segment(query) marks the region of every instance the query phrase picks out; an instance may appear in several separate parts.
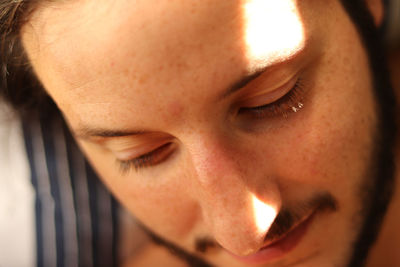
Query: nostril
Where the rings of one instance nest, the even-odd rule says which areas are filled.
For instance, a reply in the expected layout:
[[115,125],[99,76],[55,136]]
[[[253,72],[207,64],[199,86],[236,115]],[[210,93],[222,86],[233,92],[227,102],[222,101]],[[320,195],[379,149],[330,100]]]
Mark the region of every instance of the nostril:
[[210,251],[220,247],[216,242],[209,238],[200,238],[195,241],[195,247],[196,251],[202,253],[206,253]]

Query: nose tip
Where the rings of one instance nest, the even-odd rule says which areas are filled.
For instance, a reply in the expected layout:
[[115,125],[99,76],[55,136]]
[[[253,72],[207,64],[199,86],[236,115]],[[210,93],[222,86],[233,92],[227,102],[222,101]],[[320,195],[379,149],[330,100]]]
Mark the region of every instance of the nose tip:
[[254,219],[256,226],[259,232],[263,234],[267,232],[274,221],[277,215],[277,207],[275,206],[269,205],[263,202],[254,195],[252,195],[252,203],[253,207]]
[[252,194],[249,194],[246,200],[239,200],[236,204],[231,202],[230,205],[219,205],[215,201],[213,210],[209,215],[210,218],[205,219],[212,222],[212,231],[217,242],[225,249],[229,252],[238,256],[246,256],[255,253],[262,247],[263,247],[266,235],[276,217],[279,208],[278,205],[265,203]]

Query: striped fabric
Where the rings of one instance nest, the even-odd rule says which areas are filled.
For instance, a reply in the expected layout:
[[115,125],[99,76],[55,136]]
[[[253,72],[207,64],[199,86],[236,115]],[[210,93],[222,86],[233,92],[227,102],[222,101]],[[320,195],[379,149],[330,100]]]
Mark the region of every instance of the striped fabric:
[[48,120],[41,118],[39,119],[23,120],[23,132],[31,173],[31,182],[35,190],[35,200],[34,204],[36,235],[36,267],[64,267],[117,266],[117,228],[118,220],[117,211],[118,207],[115,201],[97,178],[95,174],[82,155],[68,131],[62,119]]

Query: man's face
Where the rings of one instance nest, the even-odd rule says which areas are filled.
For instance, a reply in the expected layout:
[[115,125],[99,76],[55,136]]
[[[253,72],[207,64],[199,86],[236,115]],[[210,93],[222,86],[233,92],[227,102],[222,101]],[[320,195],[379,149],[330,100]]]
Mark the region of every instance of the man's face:
[[[247,266],[253,262],[264,266],[342,266],[348,261],[363,218],[361,188],[370,184],[372,155],[377,120],[367,57],[354,26],[338,1],[288,0],[201,1],[165,0],[109,1],[97,0],[56,3],[39,9],[23,31],[23,41],[36,73],[63,113],[80,145],[102,178],[118,199],[150,229],[168,241],[219,266]],[[218,243],[217,247],[202,254],[195,248],[200,239]]]

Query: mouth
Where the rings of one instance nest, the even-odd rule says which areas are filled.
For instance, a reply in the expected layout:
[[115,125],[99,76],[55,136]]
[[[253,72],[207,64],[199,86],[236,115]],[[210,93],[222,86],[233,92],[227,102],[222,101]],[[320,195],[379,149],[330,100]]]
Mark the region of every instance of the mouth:
[[258,251],[256,253],[246,256],[238,256],[234,254],[230,253],[233,257],[242,262],[250,264],[265,264],[272,261],[282,257],[287,254],[294,249],[295,249],[305,235],[315,216],[315,212],[308,216],[280,237],[274,240],[270,241]]

